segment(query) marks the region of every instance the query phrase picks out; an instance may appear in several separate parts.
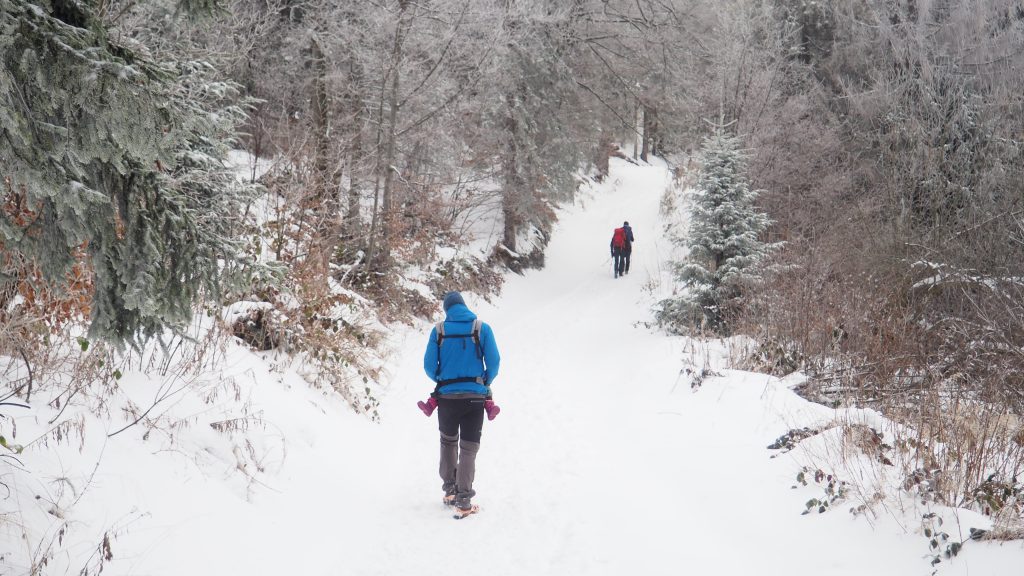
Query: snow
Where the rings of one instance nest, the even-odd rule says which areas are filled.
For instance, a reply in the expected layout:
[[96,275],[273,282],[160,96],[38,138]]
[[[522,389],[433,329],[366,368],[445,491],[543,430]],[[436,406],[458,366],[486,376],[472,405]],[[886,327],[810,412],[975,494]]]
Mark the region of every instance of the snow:
[[249,315],[256,311],[273,309],[273,305],[267,302],[242,300],[234,303],[224,308],[222,312],[222,318],[227,325],[232,325],[241,318]]
[[[783,379],[730,369],[731,344],[669,337],[651,328],[653,303],[670,293],[665,261],[672,250],[657,207],[671,177],[663,165],[637,166],[612,159],[613,179],[580,193],[575,205],[561,210],[543,270],[510,276],[500,296],[487,301],[466,293],[467,304],[492,326],[504,361],[493,389],[502,414],[485,425],[475,484],[482,513],[456,523],[441,504],[436,417],[427,420],[414,405],[434,388],[423,373],[422,357],[431,321],[393,331],[390,383],[377,424],[351,412],[336,394],[311,388],[293,369],[275,370],[279,359],[231,345],[197,376],[125,374],[121,384],[140,404],[158,392],[190,383],[192,392],[174,396],[158,411],[188,424],[144,435],[141,424],[109,438],[105,435],[127,423],[115,412],[112,424],[84,415],[84,445],[29,443],[46,431],[53,409],[36,405],[29,416],[16,412],[24,471],[5,478],[13,493],[0,507],[20,509],[33,543],[52,535],[57,522],[33,496],[57,502],[72,527],[46,573],[78,572],[94,553],[104,531],[111,530],[113,558],[104,568],[104,575],[453,575],[475,573],[522,575],[716,574],[898,576],[933,573],[918,511],[879,504],[871,514],[851,515],[845,502],[825,514],[801,515],[808,499],[823,496],[817,485],[793,487],[800,468],[830,449],[836,438],[823,433],[776,457],[765,447],[790,428],[818,425],[844,415],[803,400],[790,391],[801,376]],[[1023,545],[968,542],[958,558],[937,565],[938,575],[1003,576],[1022,573]],[[0,523],[0,574],[24,575],[32,550],[13,525]],[[628,219],[636,236],[630,275],[613,280],[608,245],[612,230]],[[75,495],[59,496],[62,475],[75,485]],[[714,372],[691,389],[693,368]],[[955,511],[945,509],[946,530],[955,535]],[[217,431],[211,423],[241,423],[240,430]],[[961,510],[962,523],[983,522]],[[224,314],[242,314],[249,304]]]
[[228,152],[227,162],[235,171],[240,181],[253,181],[257,180],[273,167],[275,160],[260,158],[254,156],[245,150],[233,149]]
[[961,283],[979,285],[983,285],[993,290],[998,291],[1009,285],[1024,285],[1024,278],[1014,277],[992,277],[970,274],[965,270],[958,270],[951,266],[945,264],[925,261],[912,262],[911,268],[934,272],[931,276],[919,280],[911,287],[915,289],[936,287],[949,283]]

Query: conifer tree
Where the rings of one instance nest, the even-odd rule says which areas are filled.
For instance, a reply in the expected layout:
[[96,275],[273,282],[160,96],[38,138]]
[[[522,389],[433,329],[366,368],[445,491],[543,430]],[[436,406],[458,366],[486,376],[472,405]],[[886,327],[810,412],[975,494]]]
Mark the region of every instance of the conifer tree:
[[754,203],[758,193],[751,189],[746,177],[745,157],[737,138],[718,129],[714,135],[705,139],[702,150],[702,167],[690,212],[690,233],[682,242],[688,250],[687,258],[676,266],[677,276],[686,289],[678,299],[664,301],[659,316],[660,322],[676,329],[686,326],[698,326],[717,332],[728,332],[727,310],[740,298],[743,285],[756,276],[755,267],[770,247],[759,238],[769,224],[767,216],[757,211]]
[[[194,304],[204,295],[220,291],[225,272],[238,262],[237,221],[250,189],[240,186],[223,162],[236,125],[244,117],[233,84],[213,81],[211,67],[201,62],[159,62],[139,48],[113,41],[94,13],[94,0],[74,1],[0,0],[0,183],[4,206],[0,213],[0,249],[5,260],[25,261],[40,274],[37,280],[58,288],[83,253],[94,274],[90,335],[122,342],[153,335],[167,327],[181,327],[190,319]],[[5,285],[18,279],[0,278]]]

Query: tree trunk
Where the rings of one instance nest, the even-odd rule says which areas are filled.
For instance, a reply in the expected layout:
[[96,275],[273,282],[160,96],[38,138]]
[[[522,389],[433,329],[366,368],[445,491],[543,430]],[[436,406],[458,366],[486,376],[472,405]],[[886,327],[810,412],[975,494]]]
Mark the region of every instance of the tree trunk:
[[349,145],[348,156],[349,186],[345,216],[347,237],[354,238],[360,223],[360,206],[362,181],[360,171],[360,164],[363,160],[362,144],[364,119],[361,95],[362,72],[360,64],[353,57],[350,66],[350,85],[345,98],[347,111],[351,119],[351,139]]
[[598,142],[595,162],[597,170],[597,180],[601,183],[609,174],[609,160],[613,145],[610,137],[607,133],[602,132]]
[[640,145],[638,141],[641,140],[641,136],[638,132],[638,124],[642,124],[642,110],[638,102],[634,107],[633,114],[632,112],[633,152],[632,156],[634,160],[638,159]]
[[378,240],[378,232],[380,219],[380,190],[381,186],[380,171],[382,153],[381,149],[383,139],[384,111],[387,77],[385,74],[380,87],[380,97],[377,104],[376,119],[376,133],[374,147],[374,155],[376,163],[373,173],[373,202],[371,212],[370,229],[368,237],[368,245],[365,262],[366,268],[372,268],[376,260],[376,255]]
[[360,220],[360,207],[362,180],[359,175],[358,165],[362,158],[362,138],[363,132],[361,122],[357,118],[350,144],[349,157],[349,187],[345,217],[346,225],[351,235],[358,228]]
[[403,55],[402,51],[405,34],[409,25],[408,10],[412,0],[399,0],[398,24],[396,28],[392,51],[391,83],[387,90],[388,118],[382,160],[378,162],[378,182],[381,177],[380,171],[383,170],[383,184],[381,194],[381,212],[380,217],[381,231],[380,246],[376,254],[371,254],[375,270],[385,270],[389,265],[391,257],[391,244],[394,240],[395,226],[395,219],[393,195],[395,166],[395,154],[397,131],[397,121],[399,109],[400,68]]
[[390,261],[391,243],[394,238],[395,217],[393,196],[395,165],[395,153],[396,125],[398,114],[398,106],[399,74],[397,58],[400,52],[400,31],[396,36],[395,46],[396,64],[391,81],[388,98],[388,111],[387,132],[385,136],[385,147],[382,165],[383,173],[381,228],[382,235],[379,255],[381,260],[378,264],[386,265]]
[[329,102],[327,93],[326,66],[324,55],[318,40],[314,38],[310,44],[310,54],[313,77],[310,100],[310,109],[313,126],[314,148],[313,193],[308,199],[313,217],[313,228],[308,260],[318,269],[326,272],[331,254],[336,246],[338,235],[339,204],[335,181],[335,173],[330,166],[330,133]]
[[663,153],[663,137],[660,128],[658,112],[657,108],[650,108],[651,122],[650,121],[651,142],[651,154],[655,156],[661,156]]
[[[506,115],[504,123],[505,133],[504,153],[502,157],[502,171],[503,189],[502,193],[503,239],[502,244],[511,252],[517,251],[516,240],[520,217],[522,188],[521,184],[522,180],[520,172],[519,126],[517,116],[521,80],[516,80],[505,95]],[[513,1],[505,0],[504,28],[510,38],[517,36],[520,23],[512,14]],[[511,61],[505,64],[515,66]]]
[[519,206],[521,202],[520,178],[519,171],[517,121],[515,117],[515,96],[509,95],[507,99],[508,107],[508,115],[506,119],[506,146],[502,161],[503,165],[503,182],[502,209],[504,222],[503,231],[503,244],[509,250],[514,252],[516,248],[516,238],[519,221]]
[[642,106],[642,149],[640,157],[644,162],[648,162],[651,146],[652,133],[651,114],[649,107],[644,103]]
[[314,176],[315,180],[312,200],[318,212],[326,215],[333,196],[330,170],[329,165],[329,133],[328,100],[326,85],[326,65],[323,52],[318,41],[314,38],[310,42],[311,65],[313,72],[313,81],[310,98],[310,108],[313,125],[314,139]]

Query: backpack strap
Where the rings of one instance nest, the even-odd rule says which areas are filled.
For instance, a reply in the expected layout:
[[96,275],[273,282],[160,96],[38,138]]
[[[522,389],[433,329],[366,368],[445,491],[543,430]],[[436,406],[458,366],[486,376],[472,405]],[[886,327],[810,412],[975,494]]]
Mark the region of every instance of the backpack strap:
[[[441,369],[441,346],[445,336],[444,331],[444,321],[436,322],[435,328],[437,349],[437,363],[435,371],[435,380],[439,377]],[[436,394],[436,387],[435,392]]]
[[478,359],[483,359],[483,353],[480,336],[482,324],[482,322],[479,318],[475,318],[473,323],[471,333],[476,349]]

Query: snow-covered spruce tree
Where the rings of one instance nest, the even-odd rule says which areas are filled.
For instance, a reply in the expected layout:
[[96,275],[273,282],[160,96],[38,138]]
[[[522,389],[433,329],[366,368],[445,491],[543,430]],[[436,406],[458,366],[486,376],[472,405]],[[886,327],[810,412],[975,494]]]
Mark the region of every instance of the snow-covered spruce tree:
[[[93,271],[90,335],[118,342],[151,336],[168,327],[181,327],[190,319],[194,304],[203,295],[222,289],[223,272],[239,260],[234,230],[249,189],[239,186],[223,162],[234,128],[244,115],[232,85],[211,80],[212,70],[203,63],[157,62],[141,48],[113,42],[93,12],[94,0],[40,2],[0,0],[0,183],[4,199],[0,219],[0,238],[4,258],[17,258],[38,271],[37,280],[59,288],[82,254]],[[25,279],[2,278],[5,285]]]
[[738,140],[719,129],[715,135],[705,139],[702,150],[702,167],[690,211],[690,227],[688,237],[676,240],[688,249],[686,260],[676,265],[676,275],[685,288],[681,296],[663,301],[658,316],[659,322],[673,330],[695,327],[721,333],[729,331],[727,310],[738,303],[744,284],[755,278],[755,267],[770,248],[759,238],[769,224],[767,216],[757,211],[754,203],[758,193],[750,188],[745,172],[745,157]]

